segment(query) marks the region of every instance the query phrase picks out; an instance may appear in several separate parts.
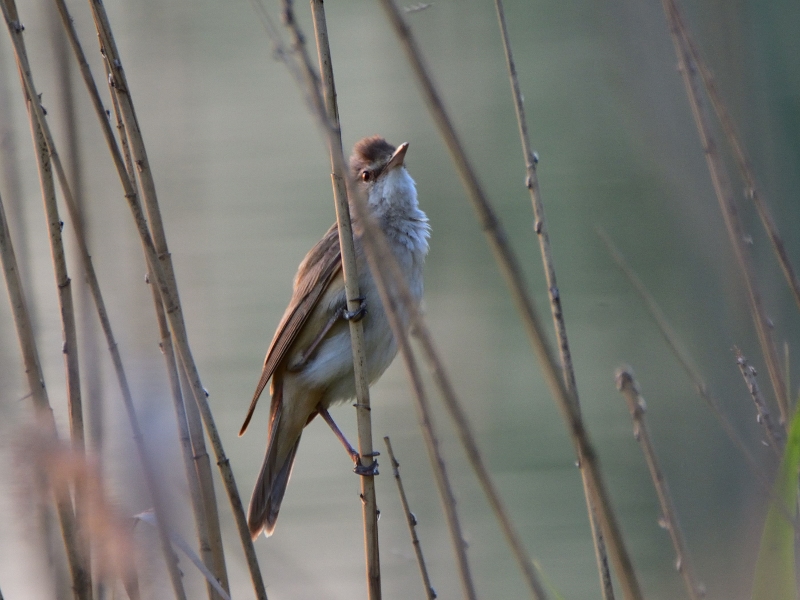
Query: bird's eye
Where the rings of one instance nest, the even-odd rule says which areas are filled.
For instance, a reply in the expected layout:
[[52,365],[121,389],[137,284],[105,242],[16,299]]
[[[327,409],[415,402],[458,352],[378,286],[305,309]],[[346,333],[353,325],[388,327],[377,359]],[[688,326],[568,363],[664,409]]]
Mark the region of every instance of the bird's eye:
[[365,171],[362,171],[361,176],[362,181],[367,182],[371,179],[371,172],[367,170],[363,170]]

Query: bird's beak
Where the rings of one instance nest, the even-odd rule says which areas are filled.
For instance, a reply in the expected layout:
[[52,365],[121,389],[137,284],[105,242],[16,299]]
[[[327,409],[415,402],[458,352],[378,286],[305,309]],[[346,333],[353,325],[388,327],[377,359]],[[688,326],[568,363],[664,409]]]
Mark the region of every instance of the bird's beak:
[[396,150],[385,167],[385,171],[388,171],[397,167],[403,166],[404,162],[404,158],[409,147],[409,143],[407,142],[400,145]]

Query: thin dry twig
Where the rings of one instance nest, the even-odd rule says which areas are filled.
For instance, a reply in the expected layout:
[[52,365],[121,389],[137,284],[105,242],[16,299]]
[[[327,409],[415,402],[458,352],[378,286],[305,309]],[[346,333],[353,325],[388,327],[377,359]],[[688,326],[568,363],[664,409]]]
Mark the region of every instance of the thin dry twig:
[[[0,254],[13,317],[19,342],[29,389],[37,419],[42,429],[49,432],[52,437],[57,436],[55,421],[46,388],[29,312],[11,239],[2,199],[0,197]],[[89,574],[84,570],[77,539],[75,518],[69,494],[53,495],[72,579],[73,594],[76,600],[84,600],[85,596],[85,589],[91,582]]]
[[[527,175],[526,184],[530,194],[535,220],[534,229],[538,237],[550,302],[551,310],[564,380],[567,390],[573,393],[576,412],[580,414],[580,403],[568,339],[547,225],[538,180],[537,170],[538,156],[532,151],[523,100],[512,51],[502,0],[494,0],[504,49]],[[581,473],[584,492],[592,535],[601,589],[604,600],[614,600],[614,593],[603,534],[597,522],[590,484],[583,467]]]
[[[26,102],[37,163],[57,291],[58,302],[62,328],[62,349],[65,365],[68,409],[71,440],[78,452],[84,452],[85,448],[77,333],[71,282],[68,272],[62,234],[63,224],[59,215],[51,164],[58,161],[51,158],[48,151],[47,134],[38,118],[42,110],[39,97],[33,88],[28,86],[30,71],[15,0],[4,0],[2,4],[4,16],[13,45],[21,82],[21,86]],[[76,542],[78,546],[79,568],[73,571],[73,583],[79,585],[75,592],[82,598],[91,599],[93,595],[91,572],[91,553],[87,532],[80,526],[81,516],[86,509],[85,490],[77,486],[74,492],[74,506],[77,517]]]
[[783,455],[783,448],[785,441],[781,428],[775,423],[765,400],[762,394],[756,378],[757,373],[755,368],[751,366],[738,347],[734,347],[734,351],[737,365],[743,377],[757,410],[757,419],[764,427],[769,445],[778,459]]
[[[170,256],[160,216],[153,179],[123,68],[103,4],[91,3],[102,51],[111,74],[109,81],[119,102],[147,209],[155,240],[150,237],[150,232],[138,202],[138,197],[130,182],[123,160],[106,119],[90,73],[84,76],[121,182],[145,252],[147,265],[159,288],[179,359],[186,372],[191,391],[211,442],[233,513],[256,595],[261,600],[267,597],[254,548],[247,526],[244,511],[229,461],[226,456],[190,349]],[[221,565],[215,564],[216,575],[227,590],[227,574],[219,569]],[[207,512],[214,507],[206,503]],[[191,427],[191,410],[188,415]]]
[[676,554],[675,566],[683,579],[689,597],[693,600],[700,600],[705,597],[704,587],[696,581],[675,507],[670,495],[666,479],[656,456],[645,420],[646,404],[640,393],[638,386],[629,367],[624,367],[617,370],[615,378],[617,386],[627,403],[634,425],[634,436],[641,446],[659,501],[661,512],[659,523],[668,531]]
[[423,555],[420,541],[417,534],[416,527],[418,523],[415,515],[410,509],[405,491],[399,471],[400,464],[396,459],[388,436],[384,436],[384,441],[391,461],[394,477],[398,487],[398,491],[403,509],[405,515],[423,583],[428,600],[434,600],[437,596],[436,592],[432,585],[425,561]]
[[[344,160],[333,70],[323,0],[312,0],[311,4],[321,80],[325,103],[325,114],[331,125],[327,138],[331,162],[333,191],[336,210],[341,256],[348,310],[354,313],[359,310],[361,303],[353,235],[346,182],[347,172]],[[375,452],[373,446],[367,359],[364,343],[363,323],[359,320],[349,319],[355,381],[358,440],[358,449],[362,465],[368,470],[374,463]],[[381,594],[380,561],[378,539],[378,514],[374,475],[360,477],[365,544],[368,596],[371,600],[380,600]],[[284,0],[284,20],[293,37],[295,53],[301,56],[310,87],[313,80],[313,74],[305,47],[303,35],[294,16],[292,0]],[[319,97],[319,84],[313,81],[315,90],[308,89],[315,97]]]
[[[731,117],[716,86],[713,75],[701,55],[686,25],[684,17],[678,4],[673,1],[672,6],[675,17],[675,25],[686,44],[697,66],[707,94],[731,149],[744,184],[745,195],[754,203],[798,308],[800,308],[800,281],[790,260],[784,243],[768,205],[759,192],[756,183],[755,174],[744,150],[744,146]],[[787,383],[786,389],[791,390]]]
[[[449,478],[434,424],[429,400],[422,381],[420,371],[409,342],[405,324],[400,316],[394,291],[405,289],[407,294],[403,307],[409,315],[414,313],[416,306],[408,292],[408,287],[394,257],[388,249],[385,238],[364,205],[363,199],[356,197],[354,204],[356,215],[363,228],[361,240],[364,245],[368,261],[394,336],[403,359],[413,392],[418,416],[442,503],[458,565],[463,592],[467,600],[476,600],[477,596],[466,552],[467,547],[456,509],[456,501]],[[391,282],[384,269],[393,265]]]
[[527,293],[519,262],[508,244],[506,235],[469,161],[425,65],[415,40],[393,0],[380,0],[408,58],[434,120],[450,152],[463,183],[468,193],[519,311],[533,348],[541,364],[547,383],[566,422],[574,448],[588,474],[600,522],[625,599],[637,599],[643,597],[607,494],[597,458],[580,416],[575,409],[574,394],[567,389],[563,381],[560,368],[547,341],[543,326]]
[[714,189],[725,223],[726,227],[747,292],[750,309],[777,403],[780,409],[781,423],[789,427],[788,396],[772,334],[772,324],[766,313],[756,279],[751,257],[745,243],[743,228],[731,192],[731,186],[718,151],[715,137],[712,131],[709,115],[700,95],[700,81],[694,56],[681,32],[683,28],[675,0],[661,0],[668,23],[687,94],[703,149]]
[[[41,137],[41,147],[39,154],[54,165],[76,233],[81,260],[95,301],[123,394],[123,398],[139,456],[142,463],[146,481],[156,510],[160,514],[164,514],[163,503],[145,448],[143,436],[139,427],[127,381],[91,260],[80,225],[80,221],[75,201],[71,193],[69,185],[41,106],[38,102],[27,102],[31,110],[32,124]],[[13,41],[22,79],[23,88],[28,98],[38,98],[28,63],[24,45],[20,35],[23,28],[19,24],[18,18],[12,19],[9,10],[13,5],[13,0],[4,0],[3,9]],[[176,598],[185,598],[180,572],[177,567],[177,559],[171,548],[165,531],[160,528],[160,538]],[[58,220],[57,228],[60,234],[61,224]],[[16,18],[16,10],[12,13]],[[53,189],[53,205],[55,201]],[[52,186],[52,175],[50,181]]]
[[[466,554],[466,545],[455,507],[455,499],[432,420],[429,405],[417,366],[406,337],[405,331],[397,320],[392,326],[401,353],[404,357],[408,375],[412,384],[418,415],[446,517],[465,595],[471,600],[476,598],[473,582]],[[264,27],[274,46],[276,56],[283,61],[304,93],[309,110],[324,132],[329,142],[329,147],[335,148],[331,158],[341,164],[342,172],[346,172],[343,154],[336,151],[336,131],[328,116],[310,60],[305,52],[297,62],[293,62],[274,27]],[[357,198],[353,205],[358,210],[361,201]],[[344,178],[344,184],[349,187],[349,178]],[[381,299],[386,308],[386,300],[382,294]],[[375,267],[371,264],[370,268],[375,274]]]
[[705,401],[708,407],[730,440],[741,453],[753,474],[759,478],[763,490],[771,493],[771,486],[763,471],[735,429],[723,410],[715,396],[711,393],[702,376],[661,309],[654,298],[603,229],[597,228],[597,233],[606,246],[614,261],[642,299],[673,354],[690,379],[701,399]]
[[[165,361],[176,418],[179,438],[198,538],[199,548],[205,567],[212,571],[224,571],[224,557],[218,513],[209,457],[205,445],[201,419],[194,402],[184,402],[183,390],[190,390],[183,371],[178,366],[163,302],[158,286],[152,284],[151,288],[159,333],[159,346]],[[112,105],[130,184],[134,192],[138,193],[130,148],[117,97],[112,94]],[[206,589],[211,600],[220,599],[215,586],[209,583]],[[74,30],[71,34],[79,55],[83,55]],[[63,0],[55,0],[58,5],[66,9]],[[111,75],[106,64],[106,78]],[[155,276],[148,272],[148,282]]]

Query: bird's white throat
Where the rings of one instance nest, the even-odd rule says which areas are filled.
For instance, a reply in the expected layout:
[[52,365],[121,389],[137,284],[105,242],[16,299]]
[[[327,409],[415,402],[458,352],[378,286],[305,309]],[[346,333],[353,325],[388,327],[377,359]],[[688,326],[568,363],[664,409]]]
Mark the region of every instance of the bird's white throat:
[[369,205],[385,232],[392,242],[401,244],[414,254],[423,257],[428,253],[428,239],[430,235],[430,226],[426,214],[419,208],[415,182],[403,166],[391,170],[380,176],[369,192]]

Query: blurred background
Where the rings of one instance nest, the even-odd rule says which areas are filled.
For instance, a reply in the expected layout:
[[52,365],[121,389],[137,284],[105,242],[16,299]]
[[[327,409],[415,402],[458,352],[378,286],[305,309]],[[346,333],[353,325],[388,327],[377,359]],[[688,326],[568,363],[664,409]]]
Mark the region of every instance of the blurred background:
[[[649,422],[696,567],[710,598],[748,598],[766,505],[765,495],[671,354],[639,298],[610,259],[594,228],[605,228],[657,299],[747,445],[769,470],[770,456],[731,351],[736,344],[761,372],[761,388],[771,393],[740,280],[708,174],[659,2],[507,2],[507,16],[534,147],[584,415],[645,594],[655,600],[683,595],[667,533],[658,526],[659,507],[612,374],[622,363],[632,365],[647,400]],[[270,341],[288,299],[296,266],[334,219],[326,146],[247,0],[118,1],[106,3],[149,151],[194,353],[245,504],[265,450],[268,403],[260,407],[246,437],[236,438]],[[479,226],[384,14],[375,2],[328,2],[327,13],[346,153],[363,135],[382,134],[392,143],[411,142],[406,162],[433,230],[424,288],[426,316],[471,419],[487,461],[529,551],[565,598],[598,598],[600,594],[576,457]],[[41,0],[23,0],[19,6],[37,85],[66,159],[79,158],[93,255],[145,430],[176,521],[190,540],[193,534],[176,429],[139,241],[82,83],[58,34],[53,6]],[[738,126],[791,257],[800,259],[800,169],[800,6],[795,1],[684,2],[688,21]],[[549,325],[547,298],[496,16],[489,0],[435,0],[429,8],[407,14],[461,137],[524,265],[532,294]],[[255,542],[271,599],[366,597],[358,483],[346,453],[319,419],[306,428],[275,535]],[[3,151],[0,183],[34,316],[47,385],[63,433],[67,430],[60,324],[30,133],[8,35],[0,35],[0,123]],[[0,582],[5,598],[53,598],[53,577],[39,546],[15,441],[33,418],[13,323],[5,299],[0,307]],[[374,438],[391,435],[434,584],[441,599],[459,598],[460,589],[444,520],[402,365],[397,361],[372,390]],[[82,321],[82,367],[99,379],[90,395],[103,416],[92,421],[92,439],[114,500],[127,516],[150,508],[112,370],[89,305]],[[437,418],[465,529],[478,592],[484,598],[526,597],[526,589],[445,414],[437,402]],[[377,483],[384,593],[387,599],[424,596],[386,454]],[[796,381],[800,320],[754,211],[744,200],[740,205],[777,344],[789,343],[792,381]],[[234,598],[253,594],[223,489],[217,486]],[[153,534],[139,527],[145,597],[169,598],[169,586]],[[69,3],[99,86],[105,80],[88,7]],[[59,77],[72,78],[79,145],[67,148]],[[355,411],[347,405],[332,412],[342,428],[355,440]],[[87,305],[83,278],[75,261],[70,266],[78,304]],[[201,578],[183,561],[192,596],[204,593]],[[296,6],[305,32],[312,37],[308,5]]]

